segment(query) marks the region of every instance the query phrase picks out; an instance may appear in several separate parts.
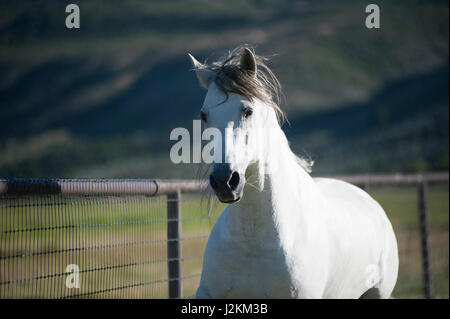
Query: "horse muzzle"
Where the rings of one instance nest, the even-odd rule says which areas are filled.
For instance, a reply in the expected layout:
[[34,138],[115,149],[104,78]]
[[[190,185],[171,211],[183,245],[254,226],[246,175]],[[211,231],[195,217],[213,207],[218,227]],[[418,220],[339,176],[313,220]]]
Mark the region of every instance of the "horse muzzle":
[[213,170],[209,178],[211,186],[219,200],[224,203],[233,203],[238,201],[242,196],[243,191],[243,187],[245,183],[245,177],[240,174],[239,172],[231,170],[230,164],[225,163],[218,163],[213,165]]

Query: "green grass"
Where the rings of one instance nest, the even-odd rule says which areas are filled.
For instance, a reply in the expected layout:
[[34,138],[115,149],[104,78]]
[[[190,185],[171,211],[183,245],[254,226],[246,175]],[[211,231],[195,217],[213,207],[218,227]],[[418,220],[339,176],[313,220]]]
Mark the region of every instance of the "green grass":
[[[15,298],[36,297],[50,298],[101,291],[97,294],[87,294],[85,298],[168,298],[167,283],[166,203],[165,198],[133,197],[67,197],[52,196],[46,197],[2,198],[0,202],[0,257],[20,255],[16,258],[0,259],[0,282],[11,280],[20,281],[13,284],[0,284],[0,298]],[[417,188],[372,187],[369,191],[382,205],[392,222],[399,242],[400,262],[399,278],[393,295],[397,298],[423,298],[419,224],[417,206]],[[208,215],[207,200],[201,201],[198,195],[183,195],[182,206],[182,234],[183,276],[190,277],[183,280],[183,296],[194,296],[200,278],[196,275],[201,273],[203,252],[211,229],[224,206],[220,204],[212,207]],[[445,298],[449,297],[448,236],[449,210],[448,186],[431,186],[429,190],[429,225],[433,275],[436,297]],[[80,271],[81,288],[68,290],[65,286],[65,266],[71,263],[79,265]],[[57,251],[81,247],[90,248],[63,252]],[[33,277],[41,277],[34,280],[22,280]],[[114,289],[124,286],[130,286],[125,289]],[[39,254],[31,255],[32,251]]]

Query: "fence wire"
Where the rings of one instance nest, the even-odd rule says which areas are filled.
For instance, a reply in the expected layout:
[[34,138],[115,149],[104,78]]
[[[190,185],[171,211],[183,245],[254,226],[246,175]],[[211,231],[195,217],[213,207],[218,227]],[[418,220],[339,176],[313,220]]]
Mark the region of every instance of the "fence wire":
[[[0,298],[168,298],[168,282],[167,265],[170,260],[167,256],[167,202],[166,196],[155,197],[135,196],[120,197],[106,196],[39,196],[0,196]],[[182,207],[185,214],[181,220],[184,227],[182,237],[178,239],[182,244],[184,271],[182,278],[170,278],[184,280],[185,295],[193,294],[200,275],[203,250],[206,242],[212,217],[201,214],[199,198],[185,198]],[[79,270],[79,288],[68,288],[66,284],[70,274],[66,272],[66,266],[75,264]]]
[[[209,234],[219,215],[225,206],[218,204],[209,209],[207,200],[202,201],[200,194],[184,194],[180,197],[133,195],[114,196],[97,194],[92,196],[67,195],[10,195],[6,193],[0,196],[0,298],[169,298],[169,285],[175,282],[183,298],[193,298],[200,279],[204,251]],[[373,185],[367,182],[366,190],[382,205],[393,225],[399,245],[400,265],[398,281],[393,295],[397,298],[424,298],[424,286],[418,189],[417,184],[387,185]],[[427,195],[429,242],[434,296],[438,298],[449,298],[449,216],[448,179],[446,183],[429,186]],[[168,218],[168,205],[173,202],[180,204],[180,219]],[[170,238],[168,231],[169,224],[180,221],[180,237]],[[174,242],[179,243],[179,258],[168,258],[168,247]],[[75,280],[67,265],[76,265],[78,269],[79,288],[73,287]],[[181,265],[178,277],[169,277],[168,267],[171,264]]]

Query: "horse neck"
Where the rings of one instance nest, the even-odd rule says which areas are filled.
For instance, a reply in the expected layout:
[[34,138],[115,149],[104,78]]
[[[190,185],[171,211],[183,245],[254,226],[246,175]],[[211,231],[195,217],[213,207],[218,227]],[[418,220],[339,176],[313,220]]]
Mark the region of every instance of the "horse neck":
[[312,179],[306,171],[297,163],[296,158],[290,149],[284,134],[280,128],[279,138],[276,142],[277,151],[273,152],[273,158],[276,170],[270,174],[263,175],[264,181],[264,187],[262,192],[258,187],[260,177],[258,173],[262,162],[257,162],[250,165],[247,170],[246,176],[258,177],[248,182],[244,188],[244,195],[241,201],[229,207],[228,229],[236,239],[244,242],[251,246],[257,245],[266,247],[271,241],[276,246],[277,240],[270,241],[271,237],[278,237],[282,236],[281,232],[286,228],[293,217],[292,215],[296,214],[295,218],[302,218],[306,205],[305,199],[314,187]]

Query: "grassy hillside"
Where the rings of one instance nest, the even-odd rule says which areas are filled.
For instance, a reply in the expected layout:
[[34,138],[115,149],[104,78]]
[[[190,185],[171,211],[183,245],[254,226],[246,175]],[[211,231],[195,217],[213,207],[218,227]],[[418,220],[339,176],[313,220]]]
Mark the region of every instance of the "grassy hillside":
[[198,85],[186,55],[189,51],[199,59],[213,58],[242,43],[254,45],[259,54],[276,55],[270,64],[282,83],[286,97],[285,109],[292,124],[283,126],[295,151],[316,159],[316,173],[332,173],[382,171],[408,171],[448,169],[448,1],[378,1],[381,11],[381,30],[368,30],[364,25],[366,3],[362,1],[151,1],[77,1],[81,11],[81,29],[66,30],[64,4],[56,1],[19,1],[0,3],[0,176],[117,177],[193,177],[197,171],[191,165],[172,165],[169,158],[169,132],[178,125],[190,128],[202,102],[204,92]]

